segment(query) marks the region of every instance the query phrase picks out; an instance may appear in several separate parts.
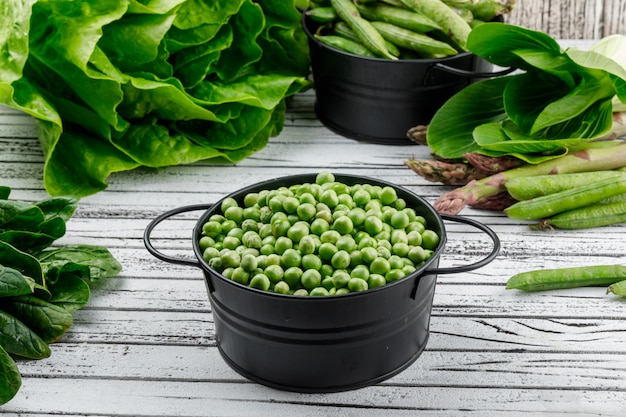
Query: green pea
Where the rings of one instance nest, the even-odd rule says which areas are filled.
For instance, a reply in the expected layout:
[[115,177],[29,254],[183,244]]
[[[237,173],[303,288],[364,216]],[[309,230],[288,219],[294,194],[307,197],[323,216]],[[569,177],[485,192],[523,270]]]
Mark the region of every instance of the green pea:
[[265,225],[266,224],[270,224],[273,217],[275,213],[269,208],[269,207],[265,206],[259,210],[259,221]]
[[275,253],[273,253],[267,255],[267,262],[266,260],[267,265],[280,265],[282,260],[281,256]]
[[228,197],[223,199],[220,206],[222,213],[224,213],[231,207],[238,207],[238,203],[237,202],[234,198]]
[[268,265],[263,271],[263,272],[268,278],[271,282],[276,283],[282,280],[284,276],[284,272],[283,268],[279,265]]
[[255,248],[259,249],[263,246],[263,242],[261,238],[257,232],[253,231],[247,231],[242,235],[241,240],[241,241],[246,247],[251,248]]
[[243,202],[245,207],[251,207],[257,204],[257,203],[259,199],[259,193],[247,193],[244,197]]
[[224,216],[220,214],[213,214],[209,217],[208,221],[215,221],[219,223],[221,223],[226,220]]
[[385,259],[389,259],[392,255],[390,249],[384,246],[379,246],[376,248],[378,255],[378,257],[381,257]]
[[242,239],[244,232],[240,227],[235,227],[228,231],[227,236],[231,237],[235,237],[240,240]]
[[300,188],[297,193],[300,204],[310,204],[314,206],[314,208],[317,201],[315,197],[311,188],[304,190],[303,192],[301,188]]
[[269,290],[271,283],[269,278],[264,274],[257,274],[252,277],[252,278],[249,283],[249,286],[253,288],[259,289],[263,291],[265,291]]
[[220,254],[219,258],[224,268],[232,267],[234,268],[238,266],[241,262],[241,255],[237,252],[233,250],[227,249]]
[[226,219],[231,220],[237,223],[241,223],[243,219],[243,209],[239,207],[235,206],[231,206],[224,213],[224,217],[225,215]]
[[403,229],[407,227],[409,225],[410,221],[408,214],[403,211],[396,211],[391,217],[390,222],[393,227],[397,229]]
[[325,263],[324,262],[319,270],[322,277],[331,276],[335,270],[332,266],[332,265]]
[[369,289],[370,288],[376,288],[384,286],[387,282],[384,276],[379,274],[370,274],[368,280],[367,280]]
[[344,270],[335,270],[332,276],[333,283],[336,288],[342,288],[347,286],[349,281],[351,277],[349,273]]
[[407,244],[411,246],[420,246],[422,243],[422,236],[420,232],[416,231],[411,231],[407,233]]
[[296,211],[299,218],[306,221],[310,220],[314,218],[317,212],[317,210],[314,204],[310,203],[306,202],[308,203],[302,203],[297,207],[297,211]]
[[350,267],[355,267],[361,265],[363,262],[360,250],[356,249],[350,251]]
[[402,258],[400,256],[396,255],[391,255],[388,259],[389,264],[391,269],[400,269],[404,266],[404,262]]
[[306,254],[302,256],[301,263],[302,267],[304,270],[311,269],[319,270],[322,265],[322,261],[321,259],[318,255],[310,253],[312,254]]
[[405,275],[405,276],[410,274],[416,271],[416,267],[412,265],[406,265],[406,264],[401,268]]
[[347,287],[345,288],[340,288],[336,290],[335,295],[342,295],[349,294],[350,292],[350,291]]
[[291,289],[288,283],[284,281],[280,281],[275,284],[274,288],[274,292],[276,293],[283,294],[289,294],[289,293]]
[[390,241],[392,245],[398,243],[404,243],[408,244],[408,239],[407,234],[404,230],[400,229],[396,229],[391,232]]
[[275,245],[267,243],[269,244],[263,244],[260,249],[260,253],[264,255],[270,255],[275,253],[276,251],[274,246]]
[[258,222],[261,218],[261,210],[258,206],[255,206],[251,207],[247,207],[243,209],[243,218],[247,220],[253,220]]
[[303,255],[309,254],[313,254],[316,250],[317,248],[315,239],[310,235],[306,235],[308,236],[305,236],[300,240],[298,244],[298,248],[299,252]]
[[392,254],[402,257],[403,257],[407,256],[410,250],[410,246],[406,243],[401,242],[394,244],[392,248]]
[[344,250],[340,250],[332,256],[331,260],[331,264],[334,268],[339,269],[344,269],[349,267],[350,263],[350,256],[348,252]]
[[300,204],[300,202],[297,198],[292,196],[288,196],[283,199],[282,204],[283,208],[286,213],[291,214],[296,213],[298,208]]
[[345,235],[351,233],[354,228],[354,225],[350,217],[346,215],[342,215],[336,219],[333,224],[333,229],[339,233]]
[[361,265],[354,267],[350,273],[351,278],[359,278],[367,281],[369,277],[370,273],[369,269],[365,266],[364,265]]
[[315,288],[321,285],[322,278],[320,272],[317,270],[312,269],[310,270],[304,270],[300,279],[302,286],[306,289],[310,291]]
[[336,242],[335,245],[339,250],[344,250],[348,252],[350,252],[356,249],[357,249],[357,244],[354,238],[350,235],[344,235],[339,237]]
[[301,239],[309,234],[309,227],[305,223],[301,222],[297,222],[289,228],[287,232],[287,236],[295,242],[299,242]]
[[385,278],[386,282],[390,282],[398,280],[404,277],[405,276],[405,272],[401,269],[392,269],[385,274]]
[[226,248],[234,250],[236,248],[241,244],[241,242],[238,237],[232,236],[226,236],[223,241],[223,246]]
[[364,207],[370,202],[371,198],[371,197],[370,193],[363,189],[358,189],[360,190],[355,191],[353,195],[353,200],[356,205],[360,207]]
[[301,262],[301,255],[297,250],[293,249],[288,249],[281,255],[281,264],[287,268],[295,266],[300,266]]
[[378,257],[372,261],[370,265],[370,273],[379,274],[384,276],[391,269],[388,260],[382,257]]
[[206,261],[208,261],[213,258],[219,258],[220,255],[219,250],[211,246],[212,247],[207,247],[203,252],[202,258]]
[[439,237],[437,233],[432,230],[428,229],[426,229],[422,234],[422,245],[424,249],[428,249],[432,250],[436,248],[438,246],[440,238]]
[[336,192],[338,192],[338,205],[341,205],[345,207],[349,210],[353,208],[355,205],[351,195],[347,192],[343,192],[341,193],[336,190]]
[[380,192],[379,198],[384,205],[389,205],[395,202],[397,198],[397,195],[395,189],[389,186],[384,186]]
[[325,204],[331,209],[335,208],[339,203],[338,197],[336,192],[332,189],[328,189],[323,191],[319,198],[319,201]]
[[309,293],[306,289],[302,288],[297,290],[292,294],[295,296],[308,296],[309,294]]
[[319,255],[322,260],[327,261],[331,260],[334,255],[338,252],[338,249],[333,243],[329,242],[323,242],[320,246],[318,250]]
[[279,219],[274,220],[272,223],[272,234],[276,237],[282,236],[286,236],[287,232],[291,226],[291,223],[286,218],[284,219],[279,218]]
[[372,247],[365,247],[361,249],[360,249],[362,261],[369,264],[370,263],[377,257],[378,257],[378,252],[376,248]]
[[351,278],[348,283],[348,289],[352,292],[357,292],[364,291],[368,289],[368,285],[367,281],[360,278]]
[[280,255],[281,255],[288,249],[294,248],[293,247],[293,241],[289,238],[285,236],[280,236],[276,239],[276,243],[274,245],[275,252]]
[[316,184],[321,185],[327,183],[331,183],[335,181],[335,176],[330,172],[326,171],[322,171],[316,175],[315,182]]
[[405,209],[407,205],[405,200],[401,198],[397,198],[394,203],[394,208],[396,208],[396,210],[403,210]]
[[205,223],[204,222],[202,231],[204,235],[211,237],[215,237],[221,233],[222,231],[222,225],[220,222],[214,221],[209,221]]
[[301,277],[303,273],[302,269],[299,267],[289,267],[284,271],[283,280],[291,287],[296,287],[300,283]]
[[231,276],[230,279],[236,282],[243,284],[247,284],[249,280],[250,276],[249,272],[244,269],[245,268],[240,267],[236,267],[233,271]]
[[331,289],[335,288],[334,286],[334,282],[332,276],[328,276],[324,278],[323,277],[321,284],[321,286],[330,291]]
[[225,268],[222,272],[222,275],[227,278],[230,279],[231,279],[232,275],[232,273],[234,270],[234,268],[232,267],[227,267],[229,268]]
[[316,219],[321,219],[325,221],[329,224],[333,222],[333,214],[330,209],[317,209],[316,216],[315,214]]
[[283,212],[284,208],[283,207],[283,201],[285,198],[285,196],[281,194],[277,194],[273,196],[268,200],[268,206],[271,210],[271,211],[275,213],[279,212]]
[[364,228],[367,233],[373,236],[379,233],[383,230],[383,221],[379,218],[375,216],[367,216],[364,222]]
[[251,254],[247,254],[242,256],[240,266],[245,270],[249,272],[251,272],[257,269],[258,264],[257,259],[257,257]]
[[325,242],[336,244],[336,243],[339,239],[341,236],[341,234],[335,230],[328,230],[320,235],[320,239],[322,243],[327,243]]
[[423,247],[419,246],[416,246],[412,247],[407,255],[409,259],[415,263],[415,264],[419,264],[423,262],[426,258],[426,254]]
[[233,229],[238,228],[238,224],[235,221],[227,219],[221,223],[221,225],[222,231],[221,229],[222,234],[227,234]]
[[310,296],[328,296],[330,295],[329,291],[325,288],[321,286],[320,287],[316,287],[312,289],[309,293]]

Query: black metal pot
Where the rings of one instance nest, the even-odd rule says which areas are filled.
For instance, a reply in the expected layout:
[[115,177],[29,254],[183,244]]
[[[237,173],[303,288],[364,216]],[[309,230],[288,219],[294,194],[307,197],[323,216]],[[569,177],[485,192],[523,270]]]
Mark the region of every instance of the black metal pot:
[[[211,215],[219,211],[221,202],[181,207],[164,213],[153,220],[145,230],[144,244],[152,255],[167,262],[198,267],[204,272],[215,325],[217,345],[224,360],[239,374],[259,383],[288,391],[307,392],[333,392],[359,388],[382,381],[402,371],[417,359],[428,341],[431,310],[437,275],[470,271],[486,265],[498,255],[500,244],[497,235],[485,225],[470,219],[456,216],[440,216],[425,200],[408,190],[390,183],[365,177],[335,174],[336,180],[350,185],[360,183],[393,187],[398,195],[426,219],[428,226],[440,236],[440,244],[430,259],[416,271],[399,280],[374,289],[338,296],[316,297],[302,297],[265,292],[229,280],[211,268],[203,259],[199,244],[203,225]],[[469,224],[486,233],[493,240],[493,250],[487,257],[473,264],[452,268],[439,268],[439,259],[447,242],[443,219]],[[197,262],[165,255],[154,248],[150,240],[151,233],[158,224],[174,215],[195,210],[205,210],[193,230],[192,243]],[[315,173],[285,177],[252,185],[227,196],[242,202],[244,195],[253,192],[315,181]]]
[[315,111],[318,118],[328,128],[343,136],[367,142],[400,145],[415,144],[407,138],[407,131],[414,126],[428,124],[438,109],[452,96],[477,79],[503,75],[513,71],[509,69],[492,73],[493,65],[469,52],[441,59],[411,59],[393,60],[364,57],[341,51],[323,44],[313,37],[320,26],[303,13],[302,24],[308,39],[312,72],[316,96]]

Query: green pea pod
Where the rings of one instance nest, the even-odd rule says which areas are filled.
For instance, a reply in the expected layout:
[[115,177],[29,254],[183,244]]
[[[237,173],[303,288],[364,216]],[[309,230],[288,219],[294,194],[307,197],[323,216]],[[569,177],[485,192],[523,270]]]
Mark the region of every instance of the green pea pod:
[[607,288],[607,294],[610,293],[621,296],[626,296],[626,278],[625,280],[619,281],[612,284]]
[[346,52],[366,57],[375,57],[375,55],[367,48],[363,45],[356,42],[350,39],[345,38],[341,36],[333,35],[314,35],[315,39],[319,40],[321,42],[326,45],[340,50]]
[[556,214],[592,205],[597,202],[612,196],[619,194],[626,193],[626,178],[620,177],[616,177],[607,179],[583,186],[519,202],[508,207],[504,211],[510,218],[526,220],[536,220],[551,217]]
[[440,25],[441,29],[445,33],[463,50],[467,50],[467,40],[471,31],[470,25],[447,5],[440,0],[400,0],[403,5],[409,9],[422,14],[430,18]]
[[439,29],[441,29],[439,25],[431,19],[419,13],[400,7],[393,6],[380,3],[357,6],[361,16],[371,21],[380,21],[390,23],[403,28],[420,33],[424,33]]
[[320,23],[328,23],[333,22],[339,18],[334,8],[330,6],[325,6],[323,7],[317,7],[308,10],[304,13],[314,21]]
[[[567,229],[571,230],[592,228],[605,226],[622,223],[626,223],[626,201],[618,201],[618,202],[588,206],[564,212],[543,220],[537,224],[530,227],[535,230],[548,228]],[[614,197],[622,196],[626,196],[626,194],[620,194]]]
[[408,49],[429,57],[433,57],[440,58],[448,56],[456,55],[457,51],[451,46],[444,42],[436,40],[426,35],[417,33],[386,22],[372,22],[372,24],[382,35],[385,39],[393,43],[399,47]]
[[[352,40],[356,42],[360,43],[358,38],[352,29],[344,22],[340,21],[335,24],[333,28],[333,34]],[[396,45],[386,40],[386,46],[389,52],[393,55],[398,57],[400,55],[400,51]]]
[[340,18],[349,25],[364,45],[375,54],[382,57],[394,60],[399,59],[390,54],[385,45],[385,40],[382,36],[373,26],[370,22],[361,17],[357,9],[352,0],[331,0],[331,4],[335,9]]
[[595,265],[589,266],[528,271],[517,274],[509,278],[506,285],[506,289],[516,289],[526,291],[536,291],[571,288],[609,285],[626,279],[626,266],[618,265]]

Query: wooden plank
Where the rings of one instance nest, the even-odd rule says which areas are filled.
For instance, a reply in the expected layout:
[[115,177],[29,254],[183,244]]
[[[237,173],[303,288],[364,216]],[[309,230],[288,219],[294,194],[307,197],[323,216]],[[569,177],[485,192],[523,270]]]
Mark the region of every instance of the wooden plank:
[[[407,388],[399,386],[379,385],[345,393],[325,394],[303,394],[284,392],[248,383],[220,383],[180,381],[108,380],[58,378],[52,379],[26,378],[19,398],[0,409],[0,414],[34,413],[44,411],[36,404],[46,404],[45,413],[69,415],[178,416],[246,416],[250,417],[287,416],[319,417],[324,416],[415,416],[416,412],[421,416],[463,416],[500,417],[537,415],[546,416],[578,415],[591,416],[623,416],[624,391],[588,390],[570,390],[566,388],[510,389],[497,388],[489,389],[471,387],[445,388],[428,386]],[[28,398],[38,398],[35,404]]]
[[[456,351],[426,351],[409,367],[397,375],[380,384],[384,386],[409,387],[423,387],[444,386],[452,388],[474,387],[478,388],[539,389],[549,388],[558,389],[565,386],[570,390],[584,390],[591,386],[596,390],[617,391],[626,391],[626,379],[622,378],[626,370],[626,352],[617,353],[589,354],[553,352],[479,352],[460,349]],[[229,367],[220,355],[217,348],[201,346],[110,344],[81,343],[76,344],[64,343],[54,347],[55,361],[49,364],[48,373],[56,378],[162,381],[217,382],[245,383],[249,382]],[[41,368],[32,361],[19,362],[23,377],[37,377]],[[90,362],[95,357],[101,358],[97,363]],[[546,371],[545,363],[552,364]]]

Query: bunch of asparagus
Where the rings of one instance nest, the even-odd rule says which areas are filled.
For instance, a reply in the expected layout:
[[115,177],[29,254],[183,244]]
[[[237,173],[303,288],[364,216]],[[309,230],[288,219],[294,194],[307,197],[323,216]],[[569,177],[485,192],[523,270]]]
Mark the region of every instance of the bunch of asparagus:
[[[614,112],[614,123],[611,132],[597,142],[600,146],[590,148],[537,164],[527,164],[518,159],[507,157],[492,158],[474,153],[465,154],[463,160],[451,161],[437,159],[425,160],[408,159],[405,164],[417,174],[432,182],[437,182],[447,185],[458,185],[459,187],[449,192],[442,194],[434,204],[434,209],[443,214],[457,214],[467,206],[482,209],[503,210],[519,201],[507,192],[506,182],[515,178],[572,173],[614,170],[626,167],[626,141],[618,139],[626,134],[626,112]],[[426,126],[418,126],[408,131],[408,135],[414,142],[424,145]]]

